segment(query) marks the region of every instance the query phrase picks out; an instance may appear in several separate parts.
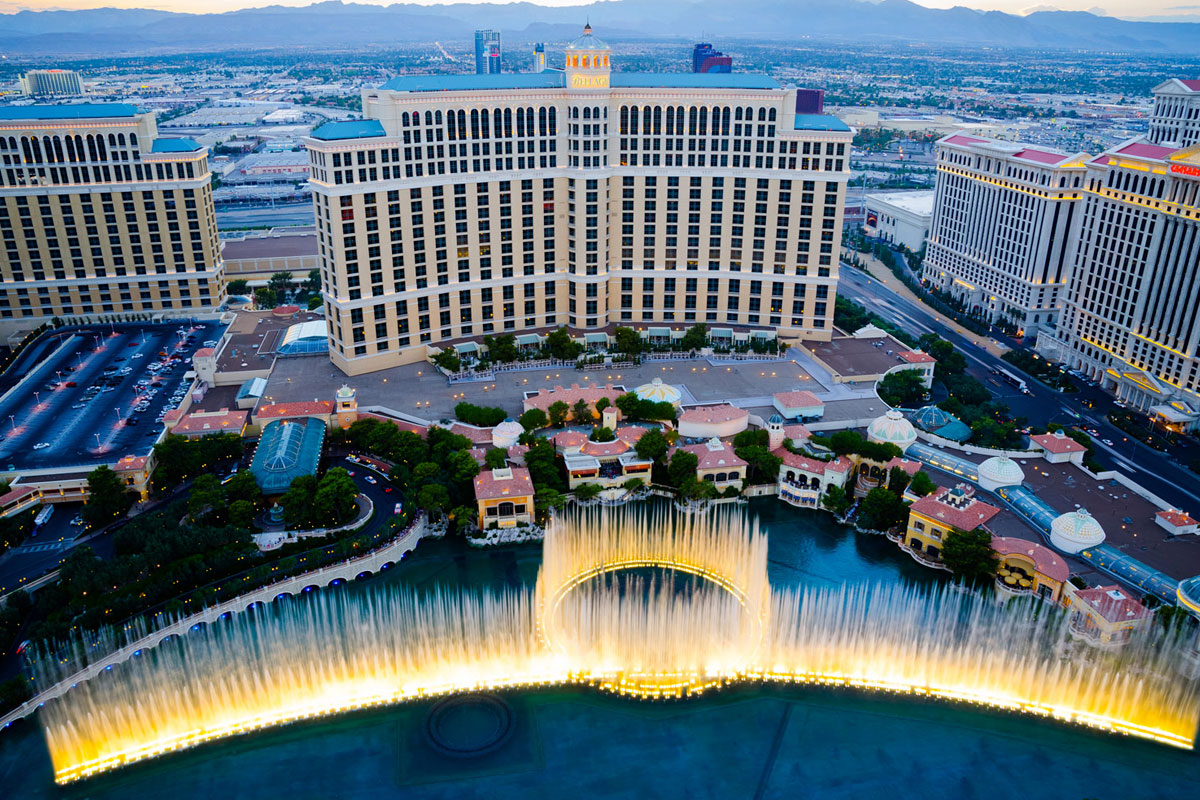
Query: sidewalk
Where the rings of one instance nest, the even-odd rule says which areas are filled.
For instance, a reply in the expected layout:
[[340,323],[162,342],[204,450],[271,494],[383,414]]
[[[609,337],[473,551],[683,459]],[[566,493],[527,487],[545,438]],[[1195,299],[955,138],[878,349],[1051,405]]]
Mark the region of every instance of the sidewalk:
[[[859,259],[866,267],[869,275],[897,295],[917,305],[924,311],[957,333],[994,356],[1001,357],[1009,348],[964,328],[956,321],[945,316],[926,304],[873,255],[866,253],[856,253]],[[843,261],[842,269],[856,269]]]

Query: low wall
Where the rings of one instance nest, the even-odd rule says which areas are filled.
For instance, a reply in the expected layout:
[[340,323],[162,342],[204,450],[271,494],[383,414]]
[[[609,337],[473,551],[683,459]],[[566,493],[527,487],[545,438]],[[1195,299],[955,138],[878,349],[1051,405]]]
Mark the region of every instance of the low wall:
[[1044,451],[1040,447],[1032,450],[1005,450],[982,447],[954,441],[916,428],[918,438],[937,446],[977,455],[998,456],[1013,458],[1041,458]]
[[1122,473],[1110,470],[1098,473],[1094,473],[1081,464],[1075,464],[1077,468],[1089,476],[1099,481],[1108,480],[1114,480],[1149,502],[1157,506],[1162,510],[1174,510],[1175,507],[1144,488],[1129,477]]

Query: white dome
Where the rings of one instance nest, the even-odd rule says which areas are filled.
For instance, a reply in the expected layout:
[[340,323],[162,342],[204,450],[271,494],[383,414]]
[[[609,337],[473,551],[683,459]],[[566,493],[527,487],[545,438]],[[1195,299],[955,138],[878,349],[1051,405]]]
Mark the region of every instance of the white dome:
[[492,443],[494,447],[506,449],[516,444],[519,438],[524,432],[523,426],[519,423],[510,419],[503,422],[492,429]]
[[995,456],[987,459],[979,465],[978,471],[980,482],[986,489],[991,490],[998,487],[1017,485],[1023,482],[1025,476],[1022,468],[1010,458],[1002,456]]
[[651,382],[638,386],[634,391],[638,399],[656,402],[669,402],[673,404],[678,404],[682,397],[681,391],[672,385],[664,383],[660,378],[654,378]]
[[1051,525],[1051,543],[1060,550],[1069,554],[1076,554],[1084,550],[1101,544],[1105,539],[1105,533],[1102,526],[1083,508],[1076,511],[1065,513],[1056,518]]
[[868,441],[894,444],[903,450],[915,442],[917,436],[914,427],[899,411],[893,409],[872,422],[868,428]]

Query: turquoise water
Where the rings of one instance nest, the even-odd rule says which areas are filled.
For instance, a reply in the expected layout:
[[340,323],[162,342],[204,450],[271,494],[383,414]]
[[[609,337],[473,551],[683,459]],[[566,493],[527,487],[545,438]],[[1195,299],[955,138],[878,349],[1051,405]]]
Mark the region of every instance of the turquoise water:
[[[1176,798],[1200,796],[1200,760],[1194,753],[995,712],[842,691],[745,687],[686,701],[650,705],[581,688],[504,696],[513,713],[513,732],[497,750],[473,759],[443,755],[425,740],[426,703],[339,717],[231,740],[144,764],[60,790],[52,786],[49,762],[37,728],[23,723],[0,735],[0,797],[29,798],[321,798],[559,798],[577,794],[592,798],[851,798],[866,797],[984,798],[1032,793],[1062,798]],[[824,515],[798,511],[769,500],[751,505],[770,532],[770,575],[774,584],[852,581],[939,581],[941,575],[923,569],[885,540],[844,531]],[[541,549],[534,545],[476,552],[454,542],[425,542],[409,559],[377,580],[431,588],[438,585],[515,586],[535,579]]]

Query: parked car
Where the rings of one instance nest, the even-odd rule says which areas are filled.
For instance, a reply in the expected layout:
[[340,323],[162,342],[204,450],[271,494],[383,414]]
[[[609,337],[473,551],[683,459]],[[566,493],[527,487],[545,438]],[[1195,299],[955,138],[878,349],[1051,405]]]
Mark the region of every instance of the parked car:
[[33,447],[34,450],[40,450],[48,448],[51,446],[49,442],[38,442]]
[[402,511],[402,503],[397,502],[394,507],[394,515],[399,515]]

